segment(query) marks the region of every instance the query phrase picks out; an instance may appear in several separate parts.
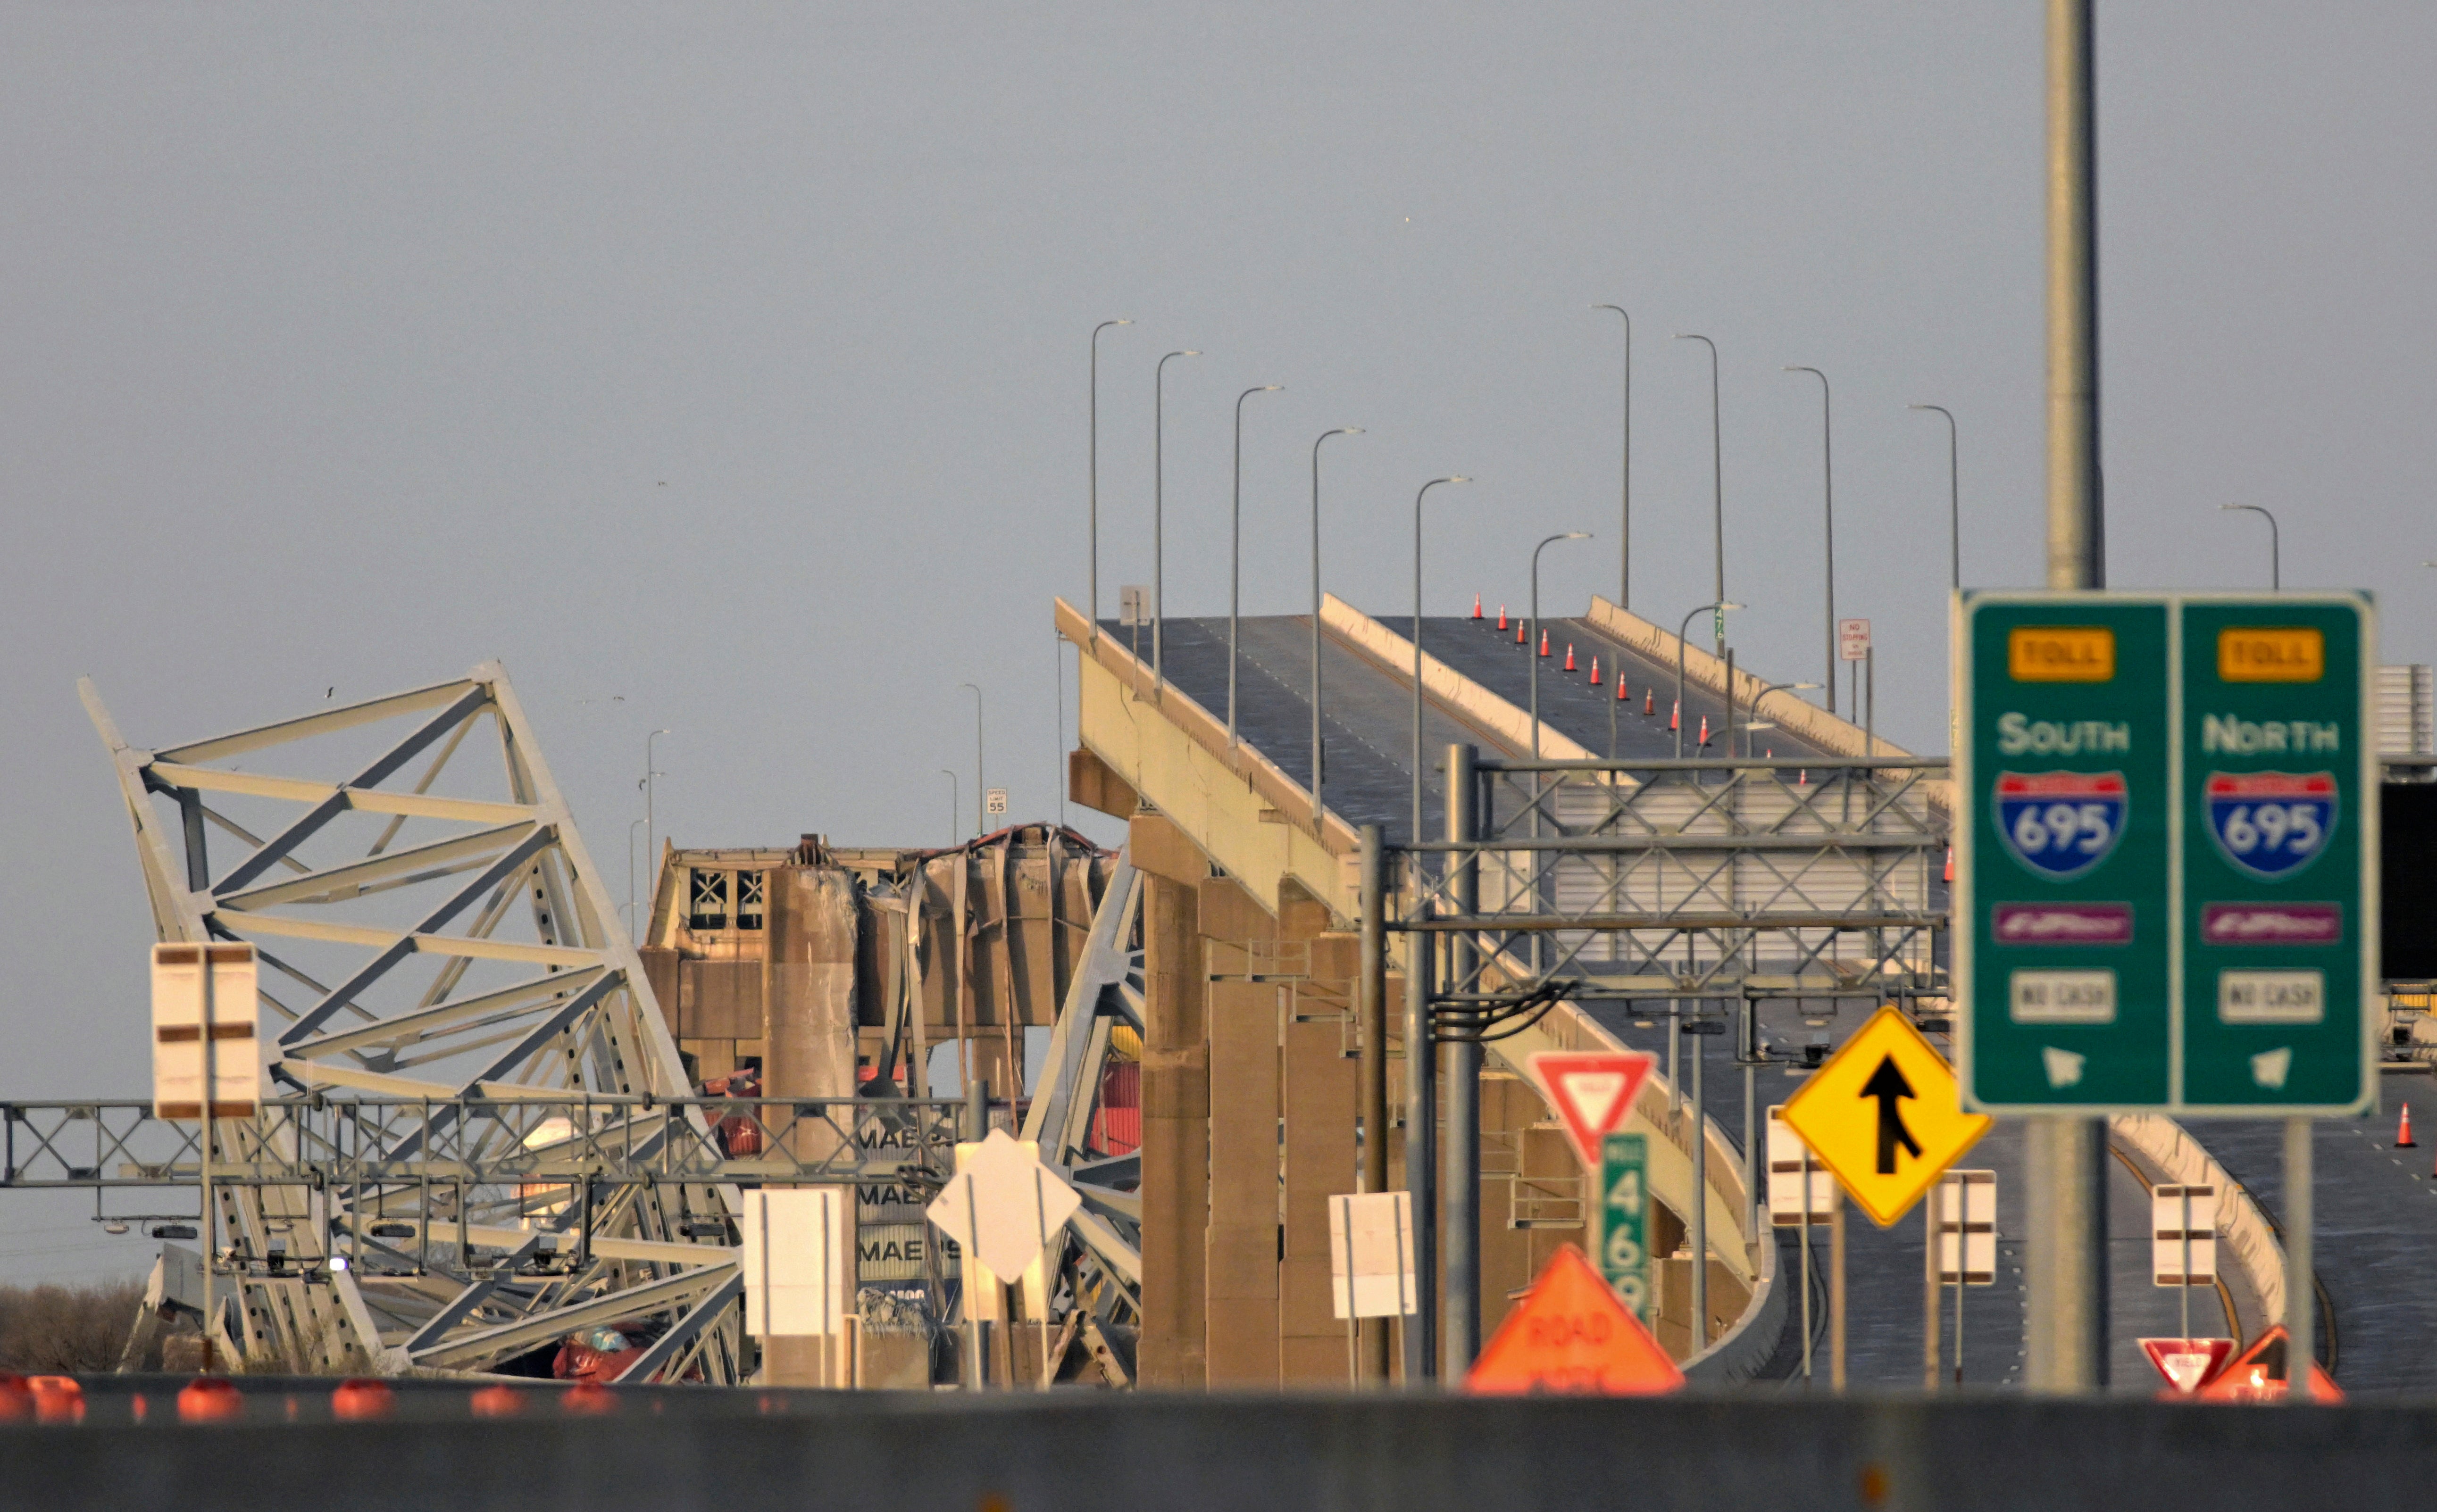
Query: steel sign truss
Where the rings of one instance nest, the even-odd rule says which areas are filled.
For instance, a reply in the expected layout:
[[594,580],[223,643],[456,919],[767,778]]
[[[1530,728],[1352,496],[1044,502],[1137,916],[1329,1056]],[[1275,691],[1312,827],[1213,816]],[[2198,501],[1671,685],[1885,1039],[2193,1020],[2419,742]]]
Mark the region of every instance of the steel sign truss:
[[1946,923],[1940,878],[1948,827],[1940,763],[1908,756],[1899,760],[1567,761],[1480,758],[1481,836],[1411,847],[1442,862],[1410,888],[1397,928],[1461,937],[1468,946],[1440,977],[1434,1012],[1455,1037],[1483,1037],[1482,1026],[1566,997],[1586,999],[1841,998],[1903,1001],[1946,995],[1944,973],[1933,943]]
[[[728,1216],[731,1197],[711,1178],[617,1185],[574,1214],[528,1212],[516,1186],[486,1188],[470,1174],[561,1153],[598,1155],[605,1131],[635,1132],[630,1098],[662,1104],[650,1125],[672,1159],[710,1138],[691,1088],[637,958],[501,667],[484,663],[463,679],[154,751],[129,746],[89,684],[80,689],[117,771],[160,939],[249,941],[258,948],[269,1074],[300,1096],[348,1110],[333,1125],[426,1167],[411,1184],[334,1159],[324,1187],[235,1182],[219,1190],[223,1258],[244,1272],[280,1248],[291,1269],[322,1271],[328,1285],[246,1275],[231,1343],[295,1367],[491,1368],[580,1326],[613,1325],[643,1339],[660,1379],[739,1380],[747,1365],[733,1314],[733,1258],[720,1245],[689,1255],[686,1227]],[[275,1108],[255,1121],[220,1121],[213,1163],[317,1167],[307,1124]],[[501,1279],[501,1267],[572,1222],[584,1224],[583,1264],[541,1280]],[[463,1190],[434,1187],[431,1167],[445,1147],[470,1175]],[[604,1101],[548,1128],[534,1108],[584,1104]],[[402,1225],[417,1236],[410,1253],[373,1232]],[[390,1138],[410,1104],[416,1127]]]

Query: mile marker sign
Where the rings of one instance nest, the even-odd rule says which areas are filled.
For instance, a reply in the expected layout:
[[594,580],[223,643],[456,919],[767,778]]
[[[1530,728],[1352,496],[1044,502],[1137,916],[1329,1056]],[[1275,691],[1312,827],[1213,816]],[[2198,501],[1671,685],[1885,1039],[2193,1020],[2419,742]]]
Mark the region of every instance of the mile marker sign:
[[1622,1125],[1628,1117],[1639,1089],[1657,1062],[1653,1054],[1626,1051],[1542,1051],[1528,1057],[1527,1072],[1561,1121],[1587,1173],[1596,1177],[1602,1166],[1604,1138]]

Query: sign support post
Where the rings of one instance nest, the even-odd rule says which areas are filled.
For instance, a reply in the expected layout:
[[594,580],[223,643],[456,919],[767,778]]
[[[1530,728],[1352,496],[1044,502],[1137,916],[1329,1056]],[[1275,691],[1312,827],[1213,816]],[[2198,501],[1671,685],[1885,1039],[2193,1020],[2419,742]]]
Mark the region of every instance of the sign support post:
[[201,1117],[200,1157],[202,1266],[201,1288],[203,1317],[201,1344],[201,1375],[213,1374],[214,1287],[217,1216],[212,1161],[215,1126],[213,1103],[219,1089],[216,1075],[214,1030],[216,997],[209,942],[197,950],[200,981]]
[[2181,1219],[2180,1225],[2181,1264],[2178,1279],[2181,1308],[2181,1338],[2188,1340],[2192,1337],[2190,1309],[2192,1193],[2186,1185],[2180,1194]]
[[1831,1225],[1832,1271],[1830,1307],[1831,1316],[1831,1381],[1832,1392],[1841,1396],[1847,1388],[1848,1302],[1847,1292],[1847,1253],[1844,1195],[1840,1188],[1832,1199]]
[[1800,1265],[1800,1289],[1802,1307],[1802,1368],[1806,1386],[1813,1377],[1813,1345],[1814,1324],[1811,1276],[1811,1181],[1810,1152],[1807,1143],[1801,1143],[1800,1176],[1802,1183],[1800,1230],[1798,1243]]
[[2317,1399],[2310,1383],[2315,1368],[2315,1293],[2312,1269],[2313,1205],[2313,1121],[2306,1114],[2286,1120],[2284,1159],[2287,1361],[2288,1402],[2307,1406]]
[[1923,1346],[1924,1391],[1935,1394],[1938,1388],[1943,1351],[1939,1336],[1940,1289],[1938,1257],[1940,1219],[1939,1210],[1941,1184],[1931,1186],[1924,1203],[1924,1326]]

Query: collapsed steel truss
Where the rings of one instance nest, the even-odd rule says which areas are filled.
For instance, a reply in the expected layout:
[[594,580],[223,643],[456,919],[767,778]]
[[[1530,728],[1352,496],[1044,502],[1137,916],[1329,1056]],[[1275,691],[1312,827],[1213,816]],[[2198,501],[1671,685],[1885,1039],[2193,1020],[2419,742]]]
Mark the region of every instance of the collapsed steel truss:
[[[80,689],[121,780],[159,938],[171,941],[237,940],[256,946],[269,1075],[364,1126],[412,1104],[419,1125],[387,1146],[391,1160],[435,1156],[445,1138],[467,1167],[598,1144],[605,1130],[634,1120],[625,1100],[657,1101],[663,1148],[696,1148],[710,1136],[647,982],[501,667],[484,663],[464,679],[161,750],[130,747],[89,683]],[[233,1348],[303,1369],[495,1368],[579,1329],[625,1324],[653,1341],[626,1374],[732,1382],[746,1370],[733,1253],[723,1241],[734,1196],[712,1176],[614,1185],[605,1202],[558,1199],[529,1208],[524,1188],[466,1184],[461,1190],[372,1170],[342,1171],[323,1185],[236,1181],[217,1189],[218,1261],[235,1272],[237,1306],[211,1324]],[[212,1160],[239,1166],[268,1151],[300,1170],[314,1163],[306,1127],[274,1109],[246,1125],[219,1121]],[[578,1263],[543,1276],[519,1267],[554,1235],[575,1233]],[[374,1237],[372,1229],[403,1225],[419,1238],[412,1255]],[[554,1123],[499,1110],[545,1104],[561,1107]]]

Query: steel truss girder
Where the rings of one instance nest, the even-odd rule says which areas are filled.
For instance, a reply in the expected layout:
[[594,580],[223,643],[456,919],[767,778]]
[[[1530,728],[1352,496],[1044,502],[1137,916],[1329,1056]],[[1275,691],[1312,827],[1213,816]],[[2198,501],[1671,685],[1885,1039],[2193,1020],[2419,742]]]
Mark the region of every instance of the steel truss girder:
[[1476,839],[1410,846],[1410,880],[1396,930],[1466,942],[1469,970],[1443,977],[1436,998],[1457,1004],[1487,1004],[1551,982],[1571,981],[1584,998],[1872,996],[1914,997],[1943,992],[1935,938],[1949,923],[1934,882],[1949,839],[1938,761],[1908,757],[1877,761],[1481,761],[1484,833]]
[[[502,1130],[471,1116],[469,1104],[633,1097],[660,1103],[664,1152],[698,1152],[710,1138],[650,986],[502,668],[486,662],[462,679],[155,751],[127,743],[89,682],[79,688],[118,775],[160,940],[249,940],[264,946],[266,1026],[277,1025],[273,1075],[306,1092],[349,1088],[433,1099],[441,1130],[474,1127],[496,1146]],[[480,1216],[528,1219],[517,1188],[482,1194],[483,1173],[512,1168],[516,1157],[460,1141],[457,1175],[426,1157],[412,1172],[312,1159],[294,1121],[273,1107],[260,1121],[220,1121],[213,1163],[234,1168],[219,1193],[220,1240],[234,1251],[245,1347],[300,1364],[354,1351],[394,1370],[442,1303],[430,1287],[472,1285],[480,1260],[451,1242],[433,1254],[444,1190],[460,1229]],[[593,1246],[640,1242],[657,1258],[593,1266],[588,1321],[659,1320],[687,1331],[684,1368],[703,1381],[732,1381],[743,1362],[734,1306],[699,1317],[702,1267],[668,1258],[686,1221],[729,1215],[715,1162],[697,1161],[676,1177],[628,1182],[594,1212]],[[541,1291],[496,1289],[465,1320],[417,1347],[427,1359],[493,1358],[465,1340],[543,1337],[567,1310]],[[353,1251],[351,1268],[322,1288],[262,1276],[275,1233],[289,1265],[308,1270],[337,1248]],[[363,1230],[412,1191],[416,1253],[406,1257]],[[177,1174],[197,1151],[191,1133],[181,1155],[118,1163]],[[105,1185],[106,1154],[76,1184]],[[289,982],[314,993],[307,1004],[282,1000]],[[491,974],[521,965],[523,981],[496,981]],[[356,828],[386,819],[368,846]],[[12,1110],[9,1141],[30,1125]],[[439,1074],[399,1077],[412,1065]]]

